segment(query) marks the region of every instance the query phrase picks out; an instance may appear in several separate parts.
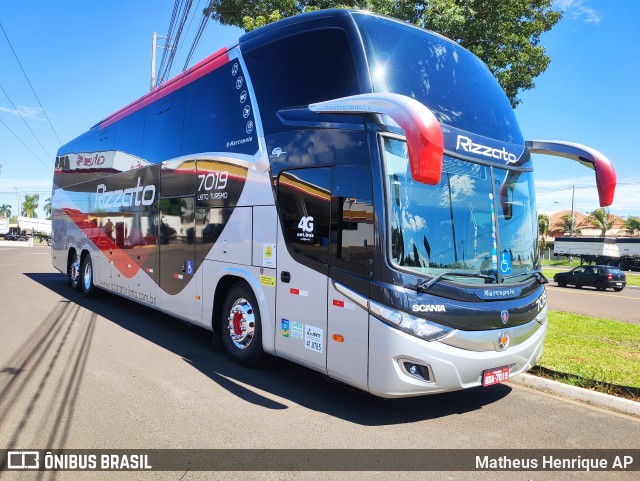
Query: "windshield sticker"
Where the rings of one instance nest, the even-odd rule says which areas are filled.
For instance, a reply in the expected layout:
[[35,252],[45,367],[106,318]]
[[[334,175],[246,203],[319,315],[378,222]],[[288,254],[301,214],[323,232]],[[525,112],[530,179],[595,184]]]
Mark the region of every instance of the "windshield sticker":
[[512,270],[512,264],[511,253],[508,251],[502,251],[500,257],[500,273],[503,275],[507,275],[511,274]]

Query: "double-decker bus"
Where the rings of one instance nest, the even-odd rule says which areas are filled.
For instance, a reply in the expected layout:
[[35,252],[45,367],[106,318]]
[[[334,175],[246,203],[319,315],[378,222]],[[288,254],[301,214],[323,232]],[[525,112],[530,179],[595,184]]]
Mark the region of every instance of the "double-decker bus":
[[243,35],[237,45],[219,50],[185,72],[118,111],[58,150],[53,187],[53,265],[68,276],[71,287],[91,296],[97,289],[110,291],[212,331],[213,347],[223,347],[233,360],[250,367],[265,354],[283,357],[375,395],[389,397],[429,394],[501,382],[532,367],[540,357],[547,328],[547,304],[537,245],[537,223],[531,153],[545,153],[571,158],[595,169],[601,204],[612,204],[616,173],[605,156],[584,146],[562,142],[525,142],[508,99],[486,66],[474,55],[444,37],[396,20],[361,11],[325,10],[289,18]]

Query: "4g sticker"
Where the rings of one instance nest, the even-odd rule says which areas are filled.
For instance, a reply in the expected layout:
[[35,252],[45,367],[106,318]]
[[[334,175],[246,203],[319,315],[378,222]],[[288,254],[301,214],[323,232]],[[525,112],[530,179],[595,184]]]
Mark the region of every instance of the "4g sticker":
[[315,235],[313,234],[314,228],[314,216],[303,216],[298,224],[299,233],[298,231],[297,236],[300,240],[307,240],[311,241]]

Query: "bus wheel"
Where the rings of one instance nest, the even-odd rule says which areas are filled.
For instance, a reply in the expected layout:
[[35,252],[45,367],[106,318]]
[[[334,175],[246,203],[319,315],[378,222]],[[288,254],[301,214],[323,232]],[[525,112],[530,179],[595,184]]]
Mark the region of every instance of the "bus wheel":
[[94,283],[94,278],[91,257],[88,253],[84,259],[82,267],[82,273],[81,284],[83,293],[89,298],[94,296],[96,289]]
[[80,263],[80,259],[76,251],[73,255],[69,265],[68,270],[69,285],[76,291],[80,291],[82,288],[80,270],[81,272]]
[[257,363],[263,355],[261,324],[260,313],[256,299],[251,289],[244,283],[236,283],[230,290],[226,297],[224,306],[221,332],[223,345],[229,357],[238,364],[249,367]]

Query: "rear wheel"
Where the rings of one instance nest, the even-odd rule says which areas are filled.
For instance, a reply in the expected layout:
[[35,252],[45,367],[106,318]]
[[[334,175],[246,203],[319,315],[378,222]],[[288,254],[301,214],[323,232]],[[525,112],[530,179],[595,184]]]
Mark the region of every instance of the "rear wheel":
[[606,290],[606,286],[601,282],[599,281],[595,283],[595,288],[600,291],[604,291]]
[[221,333],[223,345],[229,357],[237,363],[248,367],[256,364],[263,356],[261,321],[260,314],[256,298],[249,286],[243,281],[232,286],[226,298],[223,310],[223,318],[221,322]]
[[82,266],[82,274],[81,285],[83,293],[88,297],[94,297],[96,290],[94,283],[94,278],[91,257],[88,253],[84,259]]
[[616,287],[612,289],[616,292],[619,292],[623,290],[623,288],[621,287]]
[[76,251],[71,258],[68,268],[68,282],[72,289],[76,291],[82,290],[81,276],[80,271],[81,273],[80,259]]

